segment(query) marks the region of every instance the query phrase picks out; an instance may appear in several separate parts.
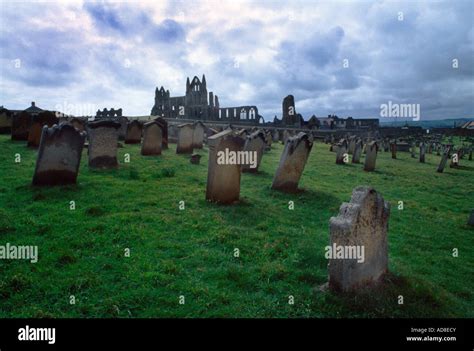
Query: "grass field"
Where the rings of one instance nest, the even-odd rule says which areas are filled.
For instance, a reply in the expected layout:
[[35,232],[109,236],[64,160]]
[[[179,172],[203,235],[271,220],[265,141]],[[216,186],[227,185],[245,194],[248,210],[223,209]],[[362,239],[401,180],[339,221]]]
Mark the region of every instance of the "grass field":
[[[337,165],[328,145],[315,143],[300,182],[302,193],[286,194],[269,189],[283,146],[274,144],[272,150],[264,155],[260,174],[242,174],[240,203],[228,207],[205,202],[207,171],[207,148],[198,152],[203,156],[200,165],[191,165],[187,156],[175,155],[175,144],[160,157],[142,157],[138,145],[119,148],[119,160],[123,162],[125,153],[131,154],[131,162],[113,171],[91,171],[87,165],[87,150],[83,153],[77,186],[33,188],[31,184],[37,151],[27,148],[24,142],[12,142],[7,135],[0,135],[0,245],[39,245],[39,261],[34,264],[24,260],[0,260],[0,317],[441,317],[474,317],[474,230],[466,225],[470,211],[474,206],[474,161],[460,160],[461,169],[446,168],[443,174],[435,172],[440,156],[426,154],[426,164],[421,164],[408,153],[398,153],[398,159],[392,160],[389,153],[379,153],[375,173],[364,172],[361,165]],[[329,242],[329,218],[337,214],[341,203],[350,200],[352,189],[359,185],[372,185],[392,204],[389,226],[389,274],[382,285],[371,291],[362,291],[356,295],[331,293],[318,288],[327,281],[327,263],[324,248]],[[14,162],[16,152],[21,154],[21,163]],[[185,201],[185,210],[179,210],[179,201]],[[398,201],[404,201],[404,210],[398,210]],[[295,209],[289,210],[288,201],[294,201]],[[240,257],[234,257],[234,248],[240,249]],[[453,248],[459,249],[459,257],[453,257]],[[75,201],[76,209],[70,211],[70,201]],[[404,301],[403,306],[397,303],[401,294]],[[76,298],[75,304],[70,304],[71,294]],[[294,305],[288,303],[290,294],[294,299]],[[130,257],[125,256],[126,249],[130,249]],[[184,296],[184,304],[179,303],[180,296]]]

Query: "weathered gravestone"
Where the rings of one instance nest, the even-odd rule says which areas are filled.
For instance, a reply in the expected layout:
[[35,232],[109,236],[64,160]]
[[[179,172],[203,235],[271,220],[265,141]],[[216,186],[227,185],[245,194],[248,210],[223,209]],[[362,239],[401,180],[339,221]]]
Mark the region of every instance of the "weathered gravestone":
[[382,196],[370,187],[358,187],[353,190],[351,203],[343,203],[340,208],[338,216],[330,219],[330,246],[332,254],[329,258],[329,288],[336,291],[350,291],[371,284],[379,282],[388,269],[388,242],[387,235],[390,212],[390,204],[384,200]]
[[280,159],[279,165],[275,174],[272,185],[272,189],[288,192],[294,192],[298,190],[298,184],[313,145],[313,143],[310,139],[309,135],[301,132],[297,136],[291,137],[288,139]]
[[141,151],[141,155],[161,155],[162,149],[162,129],[159,124],[155,121],[144,123],[143,128],[143,141]]
[[367,171],[374,171],[375,169],[376,160],[377,156],[377,143],[374,141],[369,142],[371,143],[366,144],[366,153],[364,165],[364,170]]
[[127,130],[125,138],[125,143],[128,144],[137,144],[141,143],[142,131],[142,124],[137,120],[133,120],[127,124]]
[[44,126],[42,132],[41,142],[39,148],[32,185],[39,186],[58,185],[75,184],[80,164],[81,157],[85,139],[85,132],[81,132],[75,129],[72,125],[65,124],[55,125],[51,128]]
[[11,139],[14,140],[20,140],[24,141],[28,140],[28,135],[31,124],[31,120],[32,116],[28,113],[23,111],[18,114],[14,115],[12,120]]
[[392,156],[392,159],[396,159],[397,149],[397,143],[395,141],[391,141],[393,142],[390,142],[390,148]]
[[117,155],[118,141],[118,131],[120,127],[120,124],[111,120],[102,120],[100,121],[88,123],[88,133],[89,145],[88,149],[89,167],[94,168],[114,168],[118,167]]
[[13,112],[10,111],[4,108],[0,108],[0,134],[9,134],[11,133]]
[[419,146],[419,154],[420,152],[419,158],[419,162],[421,163],[425,163],[425,160],[426,146],[424,142],[421,142]]
[[120,127],[118,131],[118,136],[119,140],[125,140],[127,132],[128,126],[129,121],[127,117],[119,117],[118,119],[118,123],[120,123]]
[[168,123],[165,119],[161,117],[156,117],[155,120],[161,128],[162,130],[162,149],[168,149]]
[[449,146],[445,148],[444,152],[437,169],[437,172],[441,173],[443,172],[446,165],[447,161],[450,156],[450,150],[451,148]]
[[201,149],[203,148],[204,134],[205,127],[203,123],[199,121],[195,121],[193,126],[192,147],[194,148]]
[[336,163],[337,164],[345,164],[347,160],[348,154],[348,145],[346,140],[344,139],[343,139],[337,144]]
[[353,155],[355,148],[356,140],[356,136],[350,136],[349,139],[348,150],[348,154]]
[[[242,150],[244,145],[244,140],[231,129],[227,129],[208,138],[209,153],[207,185],[206,192],[206,199],[217,203],[228,204],[239,200],[240,190],[241,166],[237,161],[237,157]],[[229,154],[229,158],[225,157]]]
[[192,154],[193,152],[193,137],[194,131],[193,124],[180,124],[182,125],[178,125],[178,136],[176,152],[178,154]]
[[83,119],[75,117],[71,119],[70,124],[80,132],[85,131],[85,127],[87,120],[85,119]]
[[359,139],[358,139],[355,144],[352,159],[352,163],[356,163],[356,164],[360,163],[360,159],[362,152],[362,141]]
[[29,130],[27,146],[30,147],[38,147],[40,143],[43,127],[44,126],[52,127],[55,124],[59,124],[59,120],[53,112],[48,111],[44,111],[39,114],[32,117],[32,122]]
[[258,168],[261,162],[265,147],[266,146],[265,141],[265,136],[263,131],[256,131],[246,137],[246,138],[243,150],[245,152],[251,153],[254,163],[253,165],[249,163],[242,165],[242,172],[247,172],[254,173],[258,172]]

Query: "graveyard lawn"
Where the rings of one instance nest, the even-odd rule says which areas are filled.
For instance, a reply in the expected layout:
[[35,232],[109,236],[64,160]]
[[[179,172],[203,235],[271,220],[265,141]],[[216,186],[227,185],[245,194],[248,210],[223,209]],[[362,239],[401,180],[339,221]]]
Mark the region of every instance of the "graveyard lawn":
[[[118,150],[119,170],[96,171],[87,167],[87,149],[83,152],[77,186],[35,188],[31,186],[37,151],[27,147],[24,141],[11,141],[9,136],[1,135],[0,142],[0,245],[38,245],[39,259],[37,263],[21,260],[0,260],[0,317],[407,317],[474,317],[474,231],[466,225],[474,200],[474,162],[462,158],[459,169],[446,168],[443,174],[435,172],[441,156],[426,153],[426,163],[420,163],[408,153],[399,152],[394,160],[389,152],[378,153],[375,172],[363,172],[364,154],[360,164],[335,165],[336,154],[329,151],[329,145],[315,142],[300,182],[301,192],[292,195],[270,189],[283,147],[275,143],[263,157],[259,172],[242,174],[240,203],[228,206],[205,202],[208,148],[197,151],[202,157],[200,165],[190,164],[188,155],[177,155],[174,143],[159,156],[140,156],[140,145],[126,145]],[[328,275],[325,248],[329,243],[329,218],[338,214],[341,203],[349,201],[353,188],[360,185],[372,185],[392,206],[389,222],[389,273],[381,285],[352,294],[336,294],[321,288],[327,281]],[[130,153],[130,163],[123,163],[125,153]],[[21,163],[15,163],[15,154],[21,154]],[[458,248],[459,256],[453,257],[453,248]],[[75,201],[75,210],[70,210],[70,201]],[[185,210],[179,210],[180,201],[184,201]],[[289,201],[294,201],[294,210],[289,210]],[[399,201],[403,201],[404,209],[398,210]],[[234,257],[235,249],[239,249],[240,257]],[[289,304],[290,295],[294,298],[294,305]],[[75,304],[70,304],[71,295],[75,297]],[[184,296],[184,304],[180,304],[180,296]]]

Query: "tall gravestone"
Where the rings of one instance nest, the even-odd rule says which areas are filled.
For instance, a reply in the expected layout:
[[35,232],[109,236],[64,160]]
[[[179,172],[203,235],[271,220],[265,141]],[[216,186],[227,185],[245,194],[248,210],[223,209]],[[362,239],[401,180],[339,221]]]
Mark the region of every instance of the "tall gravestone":
[[355,149],[356,137],[357,136],[350,136],[349,139],[348,154],[353,155]]
[[23,111],[13,116],[12,120],[11,139],[14,140],[18,140],[27,141],[30,127],[32,122],[32,116],[28,113]]
[[376,160],[377,156],[377,143],[374,141],[372,141],[367,144],[366,145],[366,153],[364,165],[364,170],[367,171],[374,171],[375,169]]
[[259,168],[266,145],[265,140],[265,134],[261,131],[257,131],[247,136],[244,146],[243,151],[253,153],[256,157],[255,156],[256,167],[252,167],[252,165],[248,164],[242,165],[242,172],[247,172],[254,173],[258,172],[258,168]]
[[4,108],[0,108],[0,134],[11,134],[12,124],[12,119],[13,113],[10,111]]
[[419,158],[419,162],[421,163],[425,163],[425,159],[426,147],[424,142],[421,142],[419,146],[419,154],[420,152]]
[[298,184],[313,145],[313,143],[310,139],[309,135],[301,132],[297,136],[291,137],[288,139],[281,156],[278,168],[273,179],[272,189],[288,192],[294,192],[298,190]]
[[352,159],[352,163],[358,164],[359,162],[360,164],[360,159],[362,152],[362,142],[359,138],[355,143]]
[[119,117],[117,121],[120,125],[120,127],[118,131],[118,136],[119,140],[125,140],[127,132],[128,126],[129,121],[127,117]]
[[160,125],[155,121],[151,121],[143,125],[143,141],[141,151],[141,155],[161,155],[162,149],[162,129]]
[[178,136],[176,152],[178,154],[192,154],[193,152],[193,137],[194,131],[193,124],[182,124],[178,126]]
[[43,127],[41,141],[39,148],[32,185],[39,186],[58,185],[75,184],[77,177],[83,148],[85,140],[85,133],[77,130],[71,125],[67,124],[61,124],[48,128],[46,125]]
[[397,149],[397,145],[396,141],[392,141],[391,143],[390,141],[390,147],[391,151],[392,159],[396,159]]
[[137,144],[141,143],[142,133],[142,125],[138,120],[134,120],[130,122],[129,122],[127,126],[127,130],[125,138],[125,143],[128,144]]
[[[370,284],[378,283],[388,270],[388,241],[387,236],[390,211],[390,204],[384,200],[382,196],[370,187],[357,187],[353,191],[350,203],[343,203],[340,208],[338,216],[330,218],[330,247],[337,249],[332,251],[333,255],[329,260],[328,270],[329,274],[329,288],[336,291],[352,291]],[[358,256],[354,255],[355,251],[363,254]]]
[[206,190],[206,200],[224,204],[229,204],[239,200],[240,190],[241,168],[241,164],[233,164],[228,160],[224,160],[227,162],[218,162],[224,159],[220,155],[226,152],[236,153],[242,151],[244,144],[244,140],[231,129],[227,129],[208,138],[209,153],[207,185]]
[[193,127],[193,131],[192,144],[193,148],[201,149],[203,148],[204,134],[205,127],[203,123],[199,121],[195,121]]
[[161,128],[162,130],[162,149],[168,149],[168,123],[165,119],[161,117],[156,117],[155,120]]
[[450,147],[446,147],[444,151],[441,159],[437,169],[437,172],[442,173],[447,163],[447,161],[450,156]]
[[38,147],[40,143],[43,127],[44,126],[52,127],[55,124],[59,124],[59,120],[53,112],[48,111],[44,111],[39,114],[32,117],[32,122],[29,130],[27,146],[30,147]]
[[100,121],[88,123],[88,134],[89,144],[88,149],[89,167],[94,168],[118,168],[118,163],[117,156],[118,132],[120,124],[111,120],[102,120]]

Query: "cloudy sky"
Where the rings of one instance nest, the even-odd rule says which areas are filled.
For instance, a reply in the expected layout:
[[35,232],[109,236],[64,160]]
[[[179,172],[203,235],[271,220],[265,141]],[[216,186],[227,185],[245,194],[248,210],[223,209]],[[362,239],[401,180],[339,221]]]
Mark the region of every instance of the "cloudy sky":
[[216,1],[82,2],[15,2],[0,0],[0,105],[13,109],[24,109],[34,100],[41,107],[78,115],[95,113],[98,108],[122,107],[125,115],[148,115],[153,105],[155,87],[163,85],[174,96],[184,95],[186,78],[205,73],[208,89],[219,96],[221,107],[256,104],[266,120],[272,120],[274,115],[281,116],[281,101],[287,94],[294,94],[297,111],[306,119],[312,115],[321,116],[336,114],[342,117],[379,117],[381,103],[420,104],[421,119],[474,117],[474,10],[472,1],[359,2],[349,1]]

